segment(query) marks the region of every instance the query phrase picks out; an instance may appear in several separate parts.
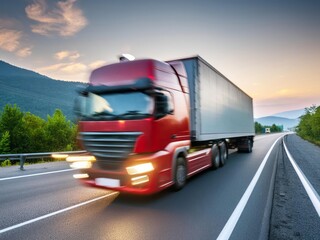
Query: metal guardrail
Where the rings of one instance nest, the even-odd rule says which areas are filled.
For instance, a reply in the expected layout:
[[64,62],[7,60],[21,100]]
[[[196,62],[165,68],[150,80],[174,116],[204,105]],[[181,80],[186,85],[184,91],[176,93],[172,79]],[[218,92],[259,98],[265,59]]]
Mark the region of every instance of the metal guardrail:
[[66,151],[64,152],[55,152],[37,153],[26,153],[8,154],[0,154],[0,161],[9,159],[10,160],[19,160],[20,162],[20,170],[24,171],[24,166],[23,166],[27,158],[28,159],[49,158],[55,158],[55,156],[69,155],[81,154],[85,154],[88,152],[84,151]]

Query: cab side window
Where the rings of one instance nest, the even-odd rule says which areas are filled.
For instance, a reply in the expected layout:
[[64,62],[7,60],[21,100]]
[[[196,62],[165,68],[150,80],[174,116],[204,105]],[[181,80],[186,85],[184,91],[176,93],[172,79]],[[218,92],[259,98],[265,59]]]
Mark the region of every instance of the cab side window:
[[163,117],[169,114],[173,114],[174,112],[174,107],[173,98],[169,91],[159,91],[156,93],[155,100],[155,104],[156,106],[155,111],[155,115],[156,119],[162,118]]

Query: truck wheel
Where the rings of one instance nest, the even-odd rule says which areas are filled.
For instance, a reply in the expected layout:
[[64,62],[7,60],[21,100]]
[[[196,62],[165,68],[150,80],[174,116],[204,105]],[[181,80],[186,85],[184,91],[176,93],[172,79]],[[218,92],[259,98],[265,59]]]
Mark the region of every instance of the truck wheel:
[[250,153],[252,152],[252,148],[253,144],[251,139],[248,139],[247,144],[247,152]]
[[224,166],[225,163],[228,157],[228,152],[227,147],[225,142],[221,142],[223,143],[219,144],[220,152],[220,166]]
[[219,168],[220,164],[220,155],[218,146],[215,143],[212,147],[212,159],[211,157],[212,164],[211,169],[214,170],[218,168]]
[[246,139],[240,139],[239,143],[237,144],[240,144],[240,148],[238,145],[238,152],[241,152],[239,153],[244,152],[251,153],[252,151],[253,144],[253,140],[249,138],[244,138]]
[[173,187],[175,191],[178,191],[184,187],[186,183],[187,175],[187,171],[185,159],[182,157],[178,157],[175,168],[174,177],[174,183]]

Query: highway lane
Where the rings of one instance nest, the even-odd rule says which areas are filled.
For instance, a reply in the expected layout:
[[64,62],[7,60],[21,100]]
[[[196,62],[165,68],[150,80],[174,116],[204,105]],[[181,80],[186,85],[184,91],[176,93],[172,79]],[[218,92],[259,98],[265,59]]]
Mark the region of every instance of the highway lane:
[[[293,134],[285,137],[285,144],[292,158],[291,161],[284,147],[282,147],[282,153],[278,160],[275,184],[274,198],[271,219],[270,239],[319,239],[320,233],[320,203],[319,192],[320,148],[304,140]],[[303,175],[307,180],[304,185],[298,175],[297,171],[301,171]],[[293,167],[292,160],[297,165],[299,169]],[[309,183],[313,189],[308,189]],[[308,193],[306,189],[313,190]]]
[[[0,239],[159,239],[214,239],[218,237],[240,200],[268,151],[274,142],[280,135],[274,134],[265,136],[258,136],[255,142],[254,151],[250,154],[242,154],[234,153],[230,155],[226,165],[216,171],[206,171],[190,179],[186,187],[178,192],[165,191],[150,197],[141,197],[124,195],[112,196],[57,214],[5,232],[0,234]],[[58,173],[4,181],[0,181],[0,192],[1,210],[0,231],[9,227],[74,205],[110,193],[109,191],[86,188],[78,184],[72,177],[73,172],[62,172]],[[267,201],[270,191],[270,183],[279,144],[277,143],[271,154],[235,228],[231,234],[231,239],[257,239],[266,235],[266,229],[260,227],[266,224],[268,206]]]
[[320,173],[320,148],[302,139],[296,135],[292,134],[287,136],[285,140],[289,151],[292,155],[302,171],[306,174],[308,179],[317,192],[320,193],[320,183],[319,179]]

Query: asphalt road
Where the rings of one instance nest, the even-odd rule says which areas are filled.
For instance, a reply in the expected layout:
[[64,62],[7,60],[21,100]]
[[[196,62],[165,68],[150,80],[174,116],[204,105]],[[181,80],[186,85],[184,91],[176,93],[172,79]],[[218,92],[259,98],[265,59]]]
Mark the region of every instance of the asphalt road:
[[[26,171],[20,172],[16,167],[0,168],[0,239],[140,239],[217,239],[267,239],[269,232],[269,223],[273,189],[272,179],[275,173],[277,158],[282,150],[280,139],[274,146],[273,150],[268,153],[274,142],[283,135],[273,134],[256,137],[253,152],[249,154],[243,153],[232,153],[224,167],[214,171],[205,171],[190,179],[186,187],[177,193],[167,190],[150,197],[143,197],[124,195],[119,195],[115,192],[94,189],[81,186],[72,177],[73,171],[59,171],[68,168],[65,162],[25,166]],[[53,172],[45,175],[36,175],[45,172]],[[16,176],[27,176],[22,178],[10,178]]]
[[[285,143],[288,151],[296,164],[307,180],[308,184],[312,186],[313,190],[308,194],[291,162],[283,145],[279,147],[279,152],[275,182],[274,198],[273,203],[271,219],[270,239],[297,239],[320,240],[320,199],[318,194],[320,193],[320,147],[314,145],[293,134],[285,136]],[[311,200],[313,192],[315,194],[314,205]]]

